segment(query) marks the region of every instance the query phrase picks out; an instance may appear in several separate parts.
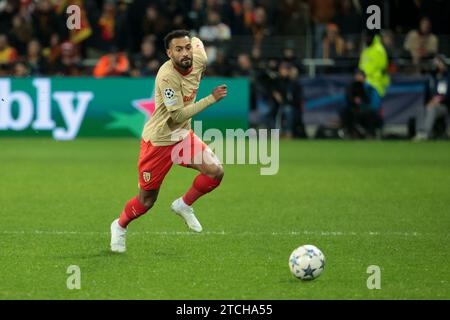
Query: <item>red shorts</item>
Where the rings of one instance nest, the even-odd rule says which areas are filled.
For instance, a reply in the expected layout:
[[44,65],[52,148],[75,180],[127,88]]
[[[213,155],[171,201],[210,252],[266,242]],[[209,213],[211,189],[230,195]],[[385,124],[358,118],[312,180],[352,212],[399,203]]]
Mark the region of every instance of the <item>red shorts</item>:
[[175,163],[186,167],[193,159],[196,154],[204,151],[207,146],[191,129],[189,135],[183,140],[173,145],[165,146],[154,146],[150,141],[146,142],[142,139],[141,142],[140,153],[138,165],[139,177],[139,188],[146,190],[150,190],[159,189],[166,175],[169,171],[173,163]]

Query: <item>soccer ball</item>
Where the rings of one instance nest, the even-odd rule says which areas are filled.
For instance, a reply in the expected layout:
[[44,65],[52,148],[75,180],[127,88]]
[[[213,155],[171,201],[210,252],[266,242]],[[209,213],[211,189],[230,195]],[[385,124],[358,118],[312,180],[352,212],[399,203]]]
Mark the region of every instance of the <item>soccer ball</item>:
[[316,278],[320,276],[324,269],[325,261],[325,257],[321,251],[316,247],[312,245],[303,245],[294,250],[290,256],[289,261],[289,266],[292,274],[297,278],[303,280],[311,280]]

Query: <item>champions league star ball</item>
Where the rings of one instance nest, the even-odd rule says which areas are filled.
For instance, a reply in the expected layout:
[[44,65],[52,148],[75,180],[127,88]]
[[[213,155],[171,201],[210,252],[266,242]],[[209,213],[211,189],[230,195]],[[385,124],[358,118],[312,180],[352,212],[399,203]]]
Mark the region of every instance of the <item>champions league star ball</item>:
[[324,269],[325,262],[325,258],[322,252],[316,247],[312,245],[303,245],[294,250],[290,256],[289,261],[289,266],[292,274],[297,278],[303,280],[312,280],[320,276]]

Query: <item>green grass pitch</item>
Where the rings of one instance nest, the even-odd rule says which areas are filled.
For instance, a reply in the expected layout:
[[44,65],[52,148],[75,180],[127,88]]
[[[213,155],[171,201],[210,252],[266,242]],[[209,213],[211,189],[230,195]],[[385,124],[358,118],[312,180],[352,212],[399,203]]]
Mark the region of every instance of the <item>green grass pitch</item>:
[[[81,139],[71,142],[58,142],[47,139],[2,139],[0,147],[0,299],[363,299],[450,299],[450,147],[444,142],[417,144],[405,142],[282,141],[280,147],[280,170],[276,176],[260,176],[258,165],[226,165],[224,181],[218,190],[197,201],[195,209],[205,233],[195,234],[188,231],[181,219],[170,211],[169,204],[189,187],[196,173],[186,168],[174,167],[163,184],[157,204],[150,212],[130,225],[127,241],[128,251],[122,255],[109,253],[109,224],[121,211],[126,201],[137,193],[137,173],[138,139]],[[314,244],[325,253],[326,265],[323,274],[315,281],[303,282],[291,276],[287,260],[293,249],[304,244]],[[367,289],[367,269],[371,264],[381,267],[381,290]],[[66,285],[69,265],[78,265],[81,271],[81,290],[69,290]]]

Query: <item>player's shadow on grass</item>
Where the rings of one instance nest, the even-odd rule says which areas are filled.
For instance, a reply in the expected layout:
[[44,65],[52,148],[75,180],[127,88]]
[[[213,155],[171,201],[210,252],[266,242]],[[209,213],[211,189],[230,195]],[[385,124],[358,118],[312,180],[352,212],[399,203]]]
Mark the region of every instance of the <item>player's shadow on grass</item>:
[[[81,260],[96,259],[96,258],[103,259],[109,257],[117,258],[129,256],[128,252],[122,253],[112,252],[110,249],[106,248],[100,250],[88,253],[75,253],[71,255],[59,256],[59,258],[70,259],[83,259]],[[155,249],[151,250],[144,253],[149,257],[165,259],[171,259],[175,257],[180,257],[180,253],[174,252],[166,251]],[[141,254],[144,252],[138,252]]]
[[98,251],[90,253],[75,253],[71,255],[59,256],[59,258],[70,259],[84,259],[84,260],[88,259],[103,258],[101,259],[108,257],[123,257],[127,255],[126,253],[119,253],[113,252],[108,249],[102,249]]

